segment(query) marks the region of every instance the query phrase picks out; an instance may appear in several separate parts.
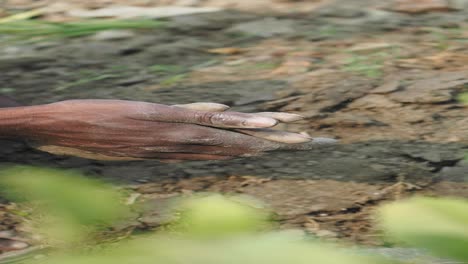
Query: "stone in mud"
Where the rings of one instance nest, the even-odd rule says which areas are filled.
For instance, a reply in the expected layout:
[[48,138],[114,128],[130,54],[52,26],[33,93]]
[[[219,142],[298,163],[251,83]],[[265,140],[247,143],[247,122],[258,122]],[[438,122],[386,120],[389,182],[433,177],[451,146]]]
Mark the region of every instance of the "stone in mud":
[[468,72],[445,72],[436,77],[419,80],[407,86],[401,91],[397,91],[390,95],[390,98],[396,101],[404,103],[441,103],[453,100],[454,94],[453,90],[460,90],[464,85],[468,84]]
[[403,103],[430,103],[428,104],[437,103],[442,103],[451,101],[453,97],[452,93],[448,90],[438,90],[434,89],[430,91],[423,91],[422,87],[409,87],[408,91],[401,92],[391,96],[393,100]]
[[374,87],[372,80],[359,78],[345,74],[330,71],[321,73],[312,72],[304,75],[301,79],[296,80],[292,82],[293,85],[299,93],[305,93],[295,103],[285,107],[283,110],[286,111],[293,110],[288,107],[307,107],[307,111],[328,112],[335,112],[347,107],[352,101],[364,96]]
[[[451,167],[443,167],[440,173],[440,180],[445,181],[461,182],[468,183],[468,164],[466,163],[460,162],[457,166]],[[468,195],[468,190],[467,193]]]
[[383,95],[371,94],[358,99],[354,101],[350,104],[348,106],[349,109],[364,109],[381,108],[379,109],[385,108],[394,108],[401,107],[401,104],[395,102],[389,99],[388,96]]
[[249,185],[240,189],[239,191],[262,201],[272,208],[278,214],[280,218],[290,218],[301,215],[313,214],[318,212],[325,211],[338,212],[344,208],[348,208],[354,206],[356,202],[362,199],[366,196],[372,196],[379,191],[380,186],[362,183],[342,182],[330,180],[316,181],[311,181],[299,180],[295,181],[287,180],[276,180],[254,185]]
[[329,117],[324,119],[320,122],[322,125],[329,126],[351,127],[362,126],[366,126],[383,125],[383,124],[367,116],[358,114],[344,113],[338,112],[340,113],[336,113]]
[[249,22],[241,23],[233,26],[226,31],[229,33],[239,33],[248,35],[252,36],[263,37],[271,37],[276,35],[280,35],[289,34],[295,33],[295,21],[291,20],[284,19],[268,18],[264,18],[266,19],[257,20]]
[[381,85],[370,91],[371,93],[380,94],[385,94],[393,92],[397,90],[401,87],[401,82],[398,80],[391,80]]
[[436,149],[434,150],[430,148],[423,150],[416,150],[414,151],[410,149],[405,150],[402,152],[413,158],[418,159],[436,164],[439,163],[451,164],[455,164],[464,158],[464,153],[462,152],[445,151]]

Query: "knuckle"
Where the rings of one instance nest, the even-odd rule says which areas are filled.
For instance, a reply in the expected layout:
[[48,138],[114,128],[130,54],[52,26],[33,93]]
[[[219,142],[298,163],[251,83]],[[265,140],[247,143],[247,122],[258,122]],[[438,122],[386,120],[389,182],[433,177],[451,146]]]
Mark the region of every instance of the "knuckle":
[[220,119],[221,121],[222,119],[219,114],[211,112],[204,112],[202,113],[197,113],[196,115],[196,119],[199,123],[208,124],[215,124],[219,123]]

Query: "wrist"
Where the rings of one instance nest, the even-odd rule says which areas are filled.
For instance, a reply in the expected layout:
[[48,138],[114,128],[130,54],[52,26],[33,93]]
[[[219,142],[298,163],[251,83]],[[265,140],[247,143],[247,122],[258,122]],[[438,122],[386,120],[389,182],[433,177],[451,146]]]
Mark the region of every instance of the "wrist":
[[37,107],[33,106],[28,106],[24,107],[20,107],[0,108],[0,138],[9,138],[14,139],[23,138],[33,131],[32,126],[34,123],[34,116],[36,112]]

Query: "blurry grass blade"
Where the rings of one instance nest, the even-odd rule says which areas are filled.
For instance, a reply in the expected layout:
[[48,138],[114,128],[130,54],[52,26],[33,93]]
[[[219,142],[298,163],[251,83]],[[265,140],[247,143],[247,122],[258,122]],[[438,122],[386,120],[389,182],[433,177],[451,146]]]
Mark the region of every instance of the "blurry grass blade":
[[3,23],[7,23],[16,21],[21,20],[29,19],[40,15],[43,13],[43,9],[35,9],[29,11],[23,12],[5,17],[0,19],[0,24]]
[[149,67],[149,69],[150,71],[157,72],[171,73],[178,72],[183,70],[183,67],[182,67],[178,65],[168,65],[160,64],[156,64]]
[[114,29],[149,29],[158,27],[162,25],[162,22],[151,20],[90,20],[75,22],[58,23],[36,20],[26,20],[22,21],[0,23],[0,34],[7,34],[25,38],[34,37],[75,37],[93,34],[100,31]]
[[183,81],[186,76],[188,75],[184,74],[177,74],[166,78],[163,80],[162,80],[160,84],[164,86],[172,86],[177,84]]

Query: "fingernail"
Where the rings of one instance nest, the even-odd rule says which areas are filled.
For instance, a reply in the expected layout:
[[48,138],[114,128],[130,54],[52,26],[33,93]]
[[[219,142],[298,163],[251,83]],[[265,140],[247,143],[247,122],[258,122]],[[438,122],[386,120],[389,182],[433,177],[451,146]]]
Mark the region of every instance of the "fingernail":
[[312,137],[302,135],[300,134],[291,134],[284,138],[285,143],[289,143],[293,144],[298,143],[303,143],[308,142],[314,139],[310,138]]
[[284,122],[295,122],[301,120],[303,120],[305,117],[301,115],[297,114],[283,113],[278,113],[278,119]]
[[245,128],[265,128],[272,127],[278,124],[278,122],[276,119],[265,117],[254,117],[247,119],[243,124]]
[[205,111],[220,112],[224,111],[230,108],[229,106],[222,104],[206,102],[198,102],[200,103],[183,104],[173,105],[175,106],[184,108],[189,109],[201,111]]
[[223,104],[206,102],[201,102],[203,103],[193,103],[192,105],[199,108],[200,110],[209,111],[224,111],[230,108],[229,106]]
[[256,113],[257,115],[261,115],[261,116],[273,118],[286,123],[295,122],[301,120],[303,120],[305,117],[301,115],[297,114],[288,113],[278,112],[259,112],[261,113]]

